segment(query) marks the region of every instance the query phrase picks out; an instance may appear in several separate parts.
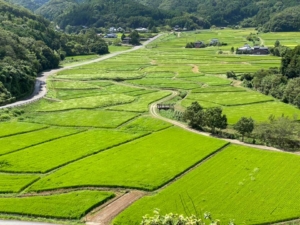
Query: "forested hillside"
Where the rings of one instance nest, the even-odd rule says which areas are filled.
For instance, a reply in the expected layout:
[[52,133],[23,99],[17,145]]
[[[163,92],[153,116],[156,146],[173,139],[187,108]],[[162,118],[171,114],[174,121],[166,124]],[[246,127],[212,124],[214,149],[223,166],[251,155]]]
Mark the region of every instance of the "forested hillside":
[[[61,16],[54,16],[53,20],[58,23],[61,28],[65,28],[67,26],[79,26],[108,27],[112,26],[116,27],[120,26],[125,28],[126,27],[134,28],[139,27],[148,27],[169,25],[172,26],[178,24],[188,25],[190,29],[203,28],[209,28],[210,24],[205,20],[200,17],[193,16],[177,12],[162,10],[145,6],[137,3],[133,0],[87,0],[80,4],[77,4],[72,1],[52,0],[44,6],[42,10],[37,10],[41,15],[49,17],[47,13],[56,9],[52,14]],[[59,10],[64,7],[65,8],[63,15]],[[64,5],[59,7],[55,7],[56,4]]]
[[[243,26],[262,27],[266,31],[274,31],[299,30],[300,27],[297,22],[300,14],[299,9],[293,8],[300,4],[300,0],[289,0],[285,1],[271,0],[264,1],[256,0],[187,0],[183,1],[177,0],[135,0],[138,2],[148,6],[166,10],[173,10],[181,12],[183,11],[191,13],[197,16],[203,17],[209,21],[212,24],[219,26],[233,25],[241,23]],[[296,21],[296,26],[291,24]]]
[[83,2],[80,0],[51,0],[44,4],[35,11],[35,13],[41,15],[50,20],[55,20],[60,16],[78,5],[78,3]]
[[236,25],[241,25],[244,27],[258,27],[262,31],[296,31],[300,29],[300,25],[299,21],[300,15],[299,11],[300,0],[289,0],[285,1],[271,0],[264,1],[258,0],[153,0],[85,0],[65,0],[6,0],[30,9],[50,20],[54,21],[64,28],[67,26],[82,26],[105,27],[114,26],[131,27],[137,27],[141,26],[146,27],[170,25],[169,26],[177,25],[190,29],[203,28],[207,28],[211,25],[221,26]]
[[5,0],[8,2],[18,5],[22,6],[33,11],[37,9],[50,0]]
[[108,52],[107,44],[91,30],[81,34],[72,36],[57,32],[51,27],[52,25],[49,21],[26,10],[0,0],[0,90],[0,105],[5,104],[28,95],[32,92],[34,86],[35,78],[39,72],[44,70],[58,67],[59,61],[67,55],[88,54],[92,52],[100,54],[104,54]]

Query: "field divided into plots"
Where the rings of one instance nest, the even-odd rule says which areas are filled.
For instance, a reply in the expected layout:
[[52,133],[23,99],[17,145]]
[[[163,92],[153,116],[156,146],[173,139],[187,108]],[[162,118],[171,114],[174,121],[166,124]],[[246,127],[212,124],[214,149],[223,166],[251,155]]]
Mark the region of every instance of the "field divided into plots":
[[35,145],[53,140],[76,133],[81,131],[83,130],[77,129],[49,127],[44,129],[39,130],[12,136],[0,138],[0,156],[5,154],[29,147]]
[[137,138],[146,134],[145,132],[130,133],[111,130],[90,130],[76,134],[49,142],[34,146],[26,149],[2,156],[0,156],[0,162],[4,162],[0,168],[0,171],[17,172],[23,172],[44,173],[64,165],[82,158],[121,144]]
[[41,196],[37,196],[14,198],[0,198],[0,213],[4,213],[8,214],[33,216],[54,218],[63,219],[79,219],[87,213],[92,208],[106,201],[115,195],[111,192],[89,191],[79,191],[67,193]]
[[87,158],[64,167],[34,184],[30,189],[38,191],[81,186],[85,187],[94,186],[129,187],[147,190],[154,190],[166,183],[186,170],[227,144],[225,141],[190,133],[179,128],[169,128],[109,150]]
[[[139,224],[143,215],[151,212],[156,208],[160,208],[163,213],[174,212],[185,214],[186,210],[193,213],[194,207],[201,212],[210,211],[214,217],[225,223],[234,218],[237,224],[254,224],[299,217],[299,180],[296,175],[300,172],[298,156],[276,153],[230,145],[225,141],[192,133],[152,117],[148,113],[150,104],[173,94],[175,90],[187,94],[183,99],[178,98],[177,106],[186,108],[195,100],[205,107],[221,106],[231,125],[235,123],[243,116],[251,117],[258,122],[266,121],[271,114],[277,116],[286,115],[290,117],[300,114],[297,108],[277,101],[271,97],[239,87],[240,83],[226,78],[226,72],[247,73],[280,66],[280,58],[271,56],[252,56],[231,54],[230,48],[243,46],[253,29],[237,30],[225,29],[182,33],[180,37],[168,33],[145,48],[100,62],[65,70],[51,77],[47,84],[47,98],[22,108],[26,112],[19,118],[21,122],[12,121],[0,124],[0,193],[10,193],[0,195],[0,213],[71,219],[79,219],[94,207],[113,197],[113,192],[121,190],[139,189],[156,192],[152,195],[143,198],[126,210],[115,220],[114,224]],[[185,49],[186,42],[198,40],[209,42],[214,37],[229,45],[220,47],[210,47],[203,49]],[[85,189],[93,187],[111,189],[111,193],[91,190],[75,191],[69,188]],[[265,44],[271,46],[275,37],[267,34],[261,34]],[[281,38],[286,38],[282,41],[292,46],[296,38],[287,39],[288,34],[277,34]],[[32,193],[37,192],[39,196],[23,197],[26,192]],[[162,189],[157,189],[179,177],[179,179]],[[184,174],[187,170],[200,163],[199,166]],[[58,194],[62,190],[70,193]],[[215,153],[213,157],[205,159]]]
[[35,175],[25,175],[5,174],[1,174],[0,172],[0,193],[17,193],[34,182],[40,178],[39,176]]
[[163,190],[151,196],[145,197],[135,203],[117,217],[114,222],[115,225],[124,224],[139,225],[143,215],[148,214],[153,214],[154,209],[159,208],[163,214],[172,212],[182,214],[196,214],[200,215],[207,211],[211,212],[213,217],[221,220],[224,224],[228,223],[230,219],[234,220],[235,224],[260,224],[282,220],[286,220],[299,217],[299,210],[300,204],[298,200],[300,196],[299,190],[300,186],[299,178],[296,177],[300,170],[300,156],[288,154],[264,151],[246,147],[231,145],[203,164],[179,180],[167,187]]

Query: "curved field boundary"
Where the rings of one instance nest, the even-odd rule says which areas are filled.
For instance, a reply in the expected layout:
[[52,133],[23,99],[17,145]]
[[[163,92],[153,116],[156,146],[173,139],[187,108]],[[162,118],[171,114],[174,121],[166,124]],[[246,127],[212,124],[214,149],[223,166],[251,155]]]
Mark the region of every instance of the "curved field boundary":
[[[150,109],[150,114],[156,118],[170,123],[174,125],[182,128],[188,131],[198,134],[206,136],[211,136],[209,133],[203,132],[189,128],[188,126],[177,121],[173,120],[163,117],[157,113],[156,109],[156,105],[165,101],[167,101],[177,96],[178,94],[178,92],[172,91],[172,95],[160,100],[156,102],[151,104]],[[288,152],[277,148],[261,145],[248,144],[240,141],[238,140],[233,139],[217,138],[234,144],[236,144],[254,148],[265,150],[289,153],[290,154],[300,154],[300,153]]]
[[56,73],[61,71],[79,66],[87,65],[93,63],[103,61],[110,58],[126,53],[132,52],[140,49],[147,45],[161,36],[163,34],[160,34],[156,36],[143,43],[143,45],[133,47],[132,49],[127,50],[119,52],[112,53],[96,59],[74,65],[68,66],[62,68],[54,69],[49,71],[45,71],[39,74],[38,78],[36,80],[35,87],[33,92],[31,96],[24,100],[19,101],[3,106],[0,107],[0,109],[8,108],[12,108],[25,105],[30,104],[39,100],[44,97],[47,93],[46,83],[46,79],[50,76]]

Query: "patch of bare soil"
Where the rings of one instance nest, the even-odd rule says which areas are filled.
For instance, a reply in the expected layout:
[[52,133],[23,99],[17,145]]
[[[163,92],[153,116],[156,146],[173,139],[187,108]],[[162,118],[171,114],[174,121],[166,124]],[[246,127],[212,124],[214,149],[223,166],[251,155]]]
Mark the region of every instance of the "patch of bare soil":
[[194,73],[199,73],[199,67],[196,65],[191,65],[193,66],[192,71]]
[[230,84],[233,86],[238,87],[242,86],[241,83],[242,85],[242,81],[238,80],[232,80],[234,81]]
[[152,60],[151,63],[151,65],[157,65],[157,62],[154,60]]
[[119,197],[117,197],[106,205],[105,206],[100,208],[97,212],[94,212],[86,216],[86,224],[89,225],[97,224],[100,225],[109,225],[112,219],[114,218],[120,213],[136,201],[145,195],[147,193],[140,191],[131,191]]

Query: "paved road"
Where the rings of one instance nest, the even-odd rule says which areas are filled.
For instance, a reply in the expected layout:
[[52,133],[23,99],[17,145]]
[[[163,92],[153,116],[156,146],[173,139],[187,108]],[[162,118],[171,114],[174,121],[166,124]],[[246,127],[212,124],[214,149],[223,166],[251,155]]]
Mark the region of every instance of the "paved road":
[[100,58],[95,59],[90,61],[88,61],[57,69],[54,69],[49,71],[45,71],[38,75],[37,80],[36,78],[35,88],[33,94],[27,98],[23,100],[19,101],[3,106],[0,107],[0,109],[17,107],[20,106],[32,103],[44,97],[47,93],[46,85],[46,81],[49,76],[61,71],[79,66],[87,65],[93,63],[103,61],[110,58],[126,53],[127,53],[138,50],[142,48],[158,38],[163,34],[160,34],[155,37],[150,39],[139,46],[136,46],[128,50],[113,53],[105,55]]

